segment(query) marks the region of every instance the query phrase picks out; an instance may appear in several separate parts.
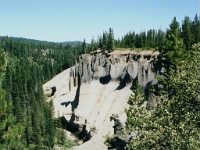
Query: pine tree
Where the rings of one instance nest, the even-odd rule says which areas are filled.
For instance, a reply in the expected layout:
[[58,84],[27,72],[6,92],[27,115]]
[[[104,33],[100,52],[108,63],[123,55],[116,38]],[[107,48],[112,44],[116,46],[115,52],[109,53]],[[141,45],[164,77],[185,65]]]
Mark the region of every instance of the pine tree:
[[175,16],[170,25],[170,29],[168,30],[167,30],[165,43],[163,49],[161,50],[162,54],[162,58],[166,58],[164,64],[166,65],[165,67],[167,70],[168,71],[170,64],[172,68],[173,67],[174,71],[176,71],[175,67],[176,69],[177,64],[181,63],[181,58],[186,57],[187,57],[187,52],[183,49],[185,49],[183,42],[183,41],[180,36],[180,33],[179,24],[176,20],[176,18]]
[[107,45],[108,41],[107,32],[104,32],[103,34],[102,45],[102,49],[103,51],[107,50]]
[[15,100],[15,105],[16,103],[15,108],[15,110],[16,122],[21,123],[23,123],[24,119],[23,121],[23,111],[20,103],[21,101],[19,95],[18,95]]
[[[167,85],[162,88],[159,92],[158,102],[157,107],[149,111],[141,105],[144,101],[139,98],[137,99],[140,107],[132,106],[131,106],[127,112],[127,116],[128,116],[126,125],[129,132],[133,132],[136,134],[127,145],[128,149],[186,149],[199,149],[199,127],[198,120],[200,119],[199,108],[200,103],[199,94],[200,87],[199,86],[200,82],[199,77],[200,70],[199,66],[200,54],[200,44],[193,45],[193,49],[190,53],[184,49],[183,44],[179,36],[179,27],[177,22],[175,18],[174,18],[167,33],[166,50],[162,52],[163,59],[168,59],[168,61],[162,63],[170,63],[170,65],[165,65],[164,67],[168,66],[169,67],[163,79],[160,79],[159,84]],[[135,101],[134,97],[129,98],[133,101]],[[181,54],[185,53],[185,55]]]
[[[19,149],[23,147],[21,143],[22,134],[23,132],[23,128],[21,124],[15,124],[14,119],[15,119],[12,110],[12,101],[8,99],[6,99],[6,93],[1,87],[1,83],[0,85],[0,124],[0,147],[3,147],[8,150],[13,148],[14,149]],[[1,49],[0,52],[0,78],[1,80],[2,76],[4,70],[5,62],[5,55],[3,51]]]
[[86,44],[86,42],[84,38],[82,45],[82,53],[85,54],[87,53]]
[[114,35],[113,30],[114,29],[110,28],[109,29],[108,37],[107,48],[110,52],[114,50]]
[[11,70],[9,66],[7,66],[6,69],[4,79],[2,83],[2,87],[6,92],[6,99],[10,99],[11,100],[12,99],[11,95],[12,89],[12,83],[13,85],[12,80],[12,74]]
[[28,148],[32,142],[32,133],[33,135],[32,123],[30,115],[28,113],[28,117],[26,122],[25,135]]
[[54,145],[55,130],[53,119],[54,116],[53,115],[54,110],[53,101],[51,100],[48,108],[47,109],[48,113],[47,114],[47,120],[48,118],[47,123],[47,129],[48,139],[49,147],[53,147]]
[[0,51],[0,78],[1,76],[0,80],[0,84],[2,80],[2,76],[4,72],[5,68],[6,61],[5,57],[5,53],[4,52],[1,48]]
[[153,42],[154,44],[153,39],[153,30],[151,28],[148,32],[147,30],[147,45],[146,45],[148,48],[153,47]]
[[190,20],[189,17],[186,16],[183,21],[182,26],[182,37],[187,50],[189,50],[191,48],[192,40],[192,36],[191,29],[192,25]]
[[163,49],[163,45],[165,40],[165,33],[160,29],[159,28],[157,35],[155,39],[156,47],[158,47],[159,50]]
[[92,51],[93,53],[95,45],[94,44],[94,39],[91,40],[91,44],[90,51]]
[[[200,70],[199,66],[200,54],[200,44],[193,45],[193,51],[189,59],[184,59],[184,63],[180,64],[176,67],[178,71],[174,72],[172,69],[167,80],[169,86],[174,89],[173,95],[170,91],[166,90],[162,92],[162,96],[159,99],[159,105],[152,110],[148,111],[143,107],[138,107],[136,110],[134,106],[131,106],[127,112],[127,117],[128,115],[126,126],[129,132],[135,132],[136,134],[127,145],[127,149],[178,149],[182,150],[199,149],[199,126],[198,121],[200,118],[199,110],[200,101],[199,94],[200,86],[199,88],[200,80],[199,76]],[[143,99],[138,99],[137,103],[143,102]],[[135,100],[134,97],[130,97],[131,100]]]
[[153,35],[152,39],[153,37],[152,42],[152,48],[156,48],[156,41],[157,33],[155,29],[153,29],[153,33],[152,37]]
[[196,14],[194,18],[194,21],[192,23],[192,29],[193,39],[193,43],[197,43],[200,42],[200,20],[197,14]]
[[103,49],[103,40],[101,36],[99,38],[99,43],[98,47],[101,49]]

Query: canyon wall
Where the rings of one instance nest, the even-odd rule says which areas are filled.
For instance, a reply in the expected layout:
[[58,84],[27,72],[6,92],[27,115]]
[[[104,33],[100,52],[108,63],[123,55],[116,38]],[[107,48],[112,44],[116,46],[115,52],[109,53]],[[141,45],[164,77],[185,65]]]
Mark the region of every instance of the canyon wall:
[[111,80],[119,80],[122,85],[120,86],[124,86],[125,82],[132,81],[137,78],[139,83],[142,87],[144,87],[150,82],[156,82],[154,79],[154,73],[155,73],[157,68],[156,68],[154,64],[154,60],[157,59],[158,53],[159,52],[145,51],[144,52],[136,53],[120,54],[116,53],[112,54],[106,54],[104,55],[100,53],[100,54],[93,55],[89,54],[84,54],[79,57],[79,64],[74,71],[76,75],[80,75],[81,82],[90,82],[93,80],[99,80],[102,84],[106,84]]
[[105,149],[104,140],[105,135],[113,135],[113,122],[110,122],[110,118],[113,114],[117,114],[120,120],[124,123],[126,119],[126,116],[124,110],[128,108],[127,101],[131,94],[133,94],[130,88],[134,80],[137,80],[143,89],[148,89],[149,85],[153,85],[157,83],[157,81],[154,77],[154,75],[157,71],[159,67],[156,62],[159,52],[145,51],[138,53],[129,51],[131,52],[118,53],[114,52],[104,54],[100,53],[84,54],[79,57],[79,62],[74,66],[64,71],[45,84],[43,86],[45,95],[49,96],[48,100],[52,99],[55,107],[55,117],[60,117],[67,130],[71,132],[84,143],[73,149],[88,149],[88,147],[92,147],[94,149]]

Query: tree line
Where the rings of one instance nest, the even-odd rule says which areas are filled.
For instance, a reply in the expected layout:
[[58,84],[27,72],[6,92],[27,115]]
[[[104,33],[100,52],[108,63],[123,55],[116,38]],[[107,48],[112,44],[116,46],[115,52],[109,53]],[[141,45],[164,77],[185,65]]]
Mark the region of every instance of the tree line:
[[[116,39],[114,37],[114,30],[110,27],[109,30],[103,32],[103,35],[98,36],[97,40],[92,39],[89,45],[88,46],[88,52],[99,49],[110,52],[117,48],[132,48],[130,49],[138,48],[149,49],[151,48],[160,50],[164,48],[163,46],[165,43],[167,39],[166,38],[166,32],[168,31],[164,31],[161,29],[157,30],[153,29],[151,29],[147,31],[143,31],[139,33],[137,33],[134,31],[130,31],[126,34],[120,38]],[[187,50],[191,49],[191,46],[196,43],[200,41],[200,19],[197,14],[196,14],[193,20],[187,16],[185,16],[183,20],[181,26],[179,22],[178,25],[179,38],[183,39],[184,46],[185,46]]]
[[[165,43],[166,37],[166,32],[160,29],[159,30],[151,29],[147,31],[143,31],[139,33],[131,32],[130,30],[130,32],[126,34],[120,39],[115,40],[115,47],[122,48],[155,48],[162,49],[162,45]],[[199,42],[200,38],[200,32],[199,34],[200,28],[200,21],[198,15],[196,14],[193,20],[187,16],[186,15],[183,21],[181,27],[179,24],[179,28],[178,31],[180,34],[179,33],[179,38],[182,38],[185,46],[187,50],[191,49],[191,46],[196,43]]]

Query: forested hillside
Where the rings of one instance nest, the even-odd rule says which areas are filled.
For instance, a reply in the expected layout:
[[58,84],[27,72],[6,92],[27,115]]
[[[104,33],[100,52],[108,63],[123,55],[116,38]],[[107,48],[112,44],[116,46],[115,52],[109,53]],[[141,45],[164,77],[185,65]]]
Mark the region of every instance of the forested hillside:
[[[61,43],[57,43],[19,38],[1,37],[0,40],[0,97],[0,149],[14,150],[21,149],[52,149],[54,145],[60,143],[64,144],[63,137],[57,134],[59,131],[55,128],[60,127],[60,121],[53,118],[53,106],[51,102],[47,103],[42,89],[42,85],[57,74],[75,64],[80,54],[87,53],[99,49],[105,52],[110,52],[117,48],[128,48],[132,49],[137,48],[149,49],[152,48],[160,51],[162,59],[162,64],[165,70],[160,73],[163,77],[157,89],[151,88],[155,92],[158,99],[158,106],[150,111],[140,106],[146,99],[139,87],[133,84],[133,89],[137,96],[129,98],[131,107],[126,111],[128,118],[125,134],[130,134],[132,131],[138,133],[135,137],[128,141],[126,147],[130,149],[198,149],[199,145],[199,119],[200,121],[199,106],[199,48],[200,36],[200,18],[196,15],[192,21],[189,17],[185,17],[180,26],[175,17],[166,32],[161,30],[157,31],[153,29],[139,33],[131,32],[127,33],[120,39],[114,39],[114,32],[112,28],[100,35],[97,40],[92,39],[90,45],[84,40],[76,46],[64,45]],[[119,134],[113,138],[119,140]],[[136,104],[139,106],[135,109]]]
[[2,125],[0,135],[1,146],[4,147],[4,143],[7,149],[26,149],[27,147],[35,149],[48,149],[46,147],[53,148],[56,136],[55,129],[56,124],[53,118],[53,106],[45,102],[45,98],[43,94],[42,84],[63,70],[73,65],[81,51],[80,45],[76,47],[72,47],[69,45],[64,46],[61,44],[46,42],[17,38],[2,37],[0,42],[1,52],[4,56],[6,61],[5,65],[3,80],[1,85],[4,90],[1,100],[5,103],[5,108],[0,109],[5,116],[0,115]]

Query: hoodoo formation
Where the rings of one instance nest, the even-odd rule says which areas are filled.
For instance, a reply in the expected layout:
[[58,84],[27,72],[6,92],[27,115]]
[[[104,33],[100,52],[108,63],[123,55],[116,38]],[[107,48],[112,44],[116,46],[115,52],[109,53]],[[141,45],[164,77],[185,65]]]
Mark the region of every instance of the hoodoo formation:
[[121,122],[124,123],[126,119],[126,115],[124,111],[128,106],[127,102],[132,92],[130,88],[134,80],[138,80],[138,83],[142,86],[144,90],[148,88],[149,85],[156,84],[157,82],[154,75],[159,68],[159,63],[155,63],[154,60],[158,60],[159,52],[145,51],[138,53],[130,51],[122,53],[115,51],[114,52],[105,54],[99,52],[88,54],[82,54],[79,58],[79,62],[74,66],[64,71],[56,76],[47,83],[43,85],[45,95],[49,97],[48,100],[52,99],[55,107],[55,117],[61,117],[62,123],[71,134],[80,140],[81,145],[73,148],[76,149],[83,149],[87,147],[90,147],[98,149],[105,149],[104,140],[105,135],[112,135],[114,131],[113,128],[113,122],[110,122],[110,118],[113,114],[117,114]]

